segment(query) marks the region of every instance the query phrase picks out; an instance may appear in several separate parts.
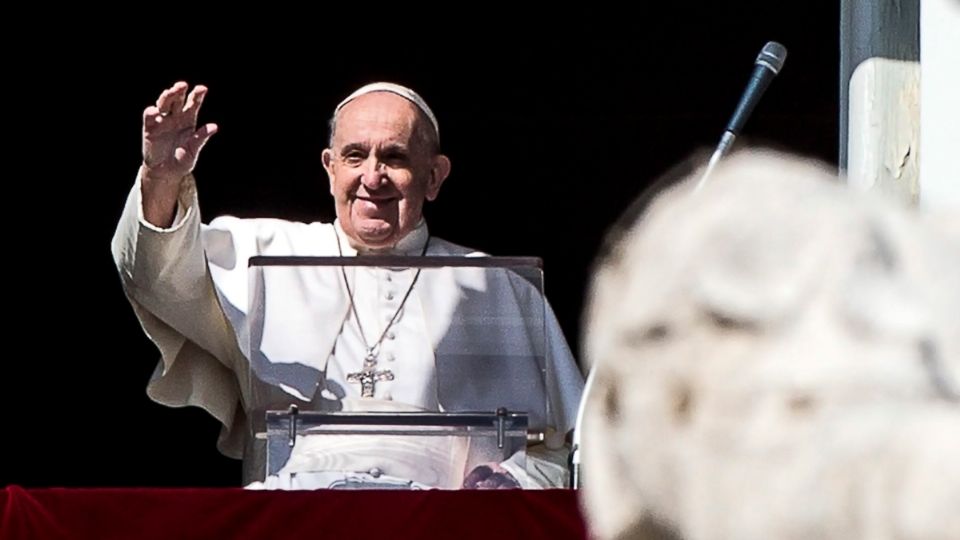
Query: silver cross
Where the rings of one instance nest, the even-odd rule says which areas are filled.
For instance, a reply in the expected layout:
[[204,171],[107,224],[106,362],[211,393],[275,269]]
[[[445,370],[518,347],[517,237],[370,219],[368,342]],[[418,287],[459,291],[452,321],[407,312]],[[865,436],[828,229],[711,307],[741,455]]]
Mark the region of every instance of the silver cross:
[[347,382],[352,383],[360,383],[361,387],[361,397],[368,398],[373,398],[375,391],[375,383],[381,381],[390,381],[394,380],[394,374],[388,370],[376,371],[376,362],[368,358],[364,363],[363,369],[359,372],[351,373],[347,374]]

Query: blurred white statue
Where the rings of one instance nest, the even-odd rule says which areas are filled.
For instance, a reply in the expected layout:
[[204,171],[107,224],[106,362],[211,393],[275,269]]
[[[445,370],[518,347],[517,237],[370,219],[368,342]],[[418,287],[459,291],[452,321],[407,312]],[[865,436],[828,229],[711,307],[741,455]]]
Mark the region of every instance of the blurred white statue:
[[600,538],[775,539],[843,538],[960,540],[960,216],[926,216],[845,186],[826,167],[784,155],[754,152],[736,154],[719,166],[704,189],[691,194],[696,174],[659,196],[601,260],[592,290],[585,334],[586,355],[596,372],[595,386],[588,400],[583,439],[585,504],[593,533]]

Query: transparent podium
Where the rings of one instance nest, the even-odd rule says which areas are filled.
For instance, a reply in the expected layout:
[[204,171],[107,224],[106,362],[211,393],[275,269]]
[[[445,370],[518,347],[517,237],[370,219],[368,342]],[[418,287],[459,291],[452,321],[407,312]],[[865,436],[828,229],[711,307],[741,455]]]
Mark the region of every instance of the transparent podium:
[[245,396],[256,460],[264,477],[290,489],[458,489],[496,480],[504,487],[528,487],[526,449],[528,442],[541,440],[552,416],[547,390],[551,376],[541,261],[532,258],[399,256],[356,257],[255,257],[250,259],[246,346],[250,365],[250,395]]

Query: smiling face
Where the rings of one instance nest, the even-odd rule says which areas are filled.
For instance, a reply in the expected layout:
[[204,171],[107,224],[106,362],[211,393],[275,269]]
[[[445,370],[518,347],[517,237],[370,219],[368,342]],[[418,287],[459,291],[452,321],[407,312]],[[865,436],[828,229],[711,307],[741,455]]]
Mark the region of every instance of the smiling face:
[[342,228],[355,248],[367,250],[388,249],[414,229],[421,218],[424,201],[435,199],[450,169],[449,159],[437,152],[429,131],[433,128],[415,105],[404,98],[388,92],[375,92],[357,97],[341,109],[337,116],[331,146],[323,151],[323,163],[329,177],[331,193],[335,200],[336,212]]

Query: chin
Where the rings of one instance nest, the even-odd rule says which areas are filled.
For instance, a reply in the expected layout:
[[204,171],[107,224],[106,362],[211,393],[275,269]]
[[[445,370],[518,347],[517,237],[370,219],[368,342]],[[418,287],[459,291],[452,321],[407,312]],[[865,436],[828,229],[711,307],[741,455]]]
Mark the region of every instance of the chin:
[[375,230],[367,232],[361,229],[356,230],[356,238],[365,246],[369,248],[383,248],[390,247],[396,243],[399,239],[397,236],[395,228],[391,227],[385,232]]
[[371,250],[375,250],[386,249],[392,247],[396,242],[393,238],[387,239],[370,240],[363,238],[359,238],[361,245],[366,249]]

